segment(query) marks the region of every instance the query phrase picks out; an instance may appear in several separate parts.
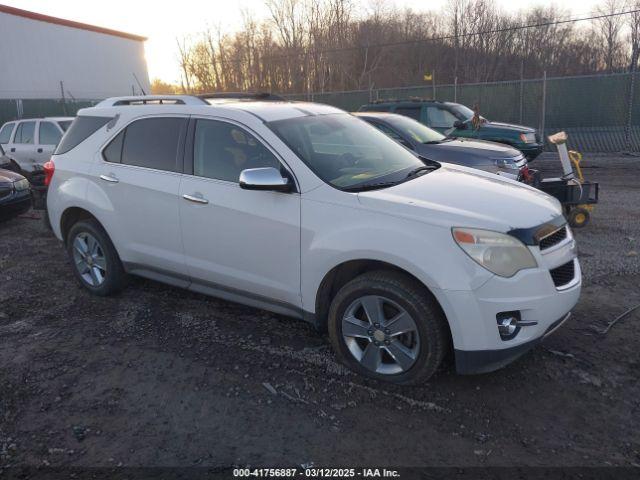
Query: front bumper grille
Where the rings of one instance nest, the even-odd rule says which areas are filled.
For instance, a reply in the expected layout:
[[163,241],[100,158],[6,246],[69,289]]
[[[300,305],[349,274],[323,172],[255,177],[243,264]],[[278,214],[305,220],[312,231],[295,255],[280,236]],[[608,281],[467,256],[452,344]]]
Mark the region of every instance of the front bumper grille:
[[562,287],[568,284],[574,280],[575,276],[575,266],[574,259],[562,265],[551,270],[550,272],[554,285],[558,288]]
[[541,251],[549,248],[560,243],[567,238],[568,234],[566,225],[560,229],[542,238],[539,242],[539,247]]

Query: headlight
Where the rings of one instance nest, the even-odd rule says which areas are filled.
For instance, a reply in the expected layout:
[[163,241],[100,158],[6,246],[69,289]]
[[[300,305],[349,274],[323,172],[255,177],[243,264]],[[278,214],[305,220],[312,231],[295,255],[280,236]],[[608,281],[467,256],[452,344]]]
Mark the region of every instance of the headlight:
[[452,228],[453,237],[457,244],[477,263],[493,273],[503,277],[511,277],[521,270],[528,268],[536,268],[537,264],[533,256],[527,247],[516,238],[506,234],[487,230],[464,228]]
[[536,138],[535,133],[521,133],[520,135],[520,139],[525,143],[534,143],[536,142]]
[[13,183],[15,191],[21,191],[28,190],[30,186],[29,181],[26,179],[22,179],[17,181]]
[[520,167],[513,160],[509,159],[495,159],[495,162],[498,167],[509,169],[519,170]]

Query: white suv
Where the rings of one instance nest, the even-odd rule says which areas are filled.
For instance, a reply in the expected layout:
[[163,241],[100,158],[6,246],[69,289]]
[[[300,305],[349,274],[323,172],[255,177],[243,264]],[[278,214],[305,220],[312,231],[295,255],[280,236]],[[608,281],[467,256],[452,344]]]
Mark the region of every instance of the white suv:
[[580,295],[581,277],[574,239],[556,200],[528,186],[465,167],[422,161],[369,124],[333,107],[318,104],[263,100],[147,96],[109,99],[92,108],[81,110],[45,169],[49,183],[48,210],[54,232],[65,244],[79,283],[97,295],[109,295],[122,288],[129,273],[309,321],[320,329],[327,329],[338,358],[357,372],[379,379],[406,384],[426,381],[436,370],[449,350],[454,349],[457,371],[465,373],[492,371],[515,359],[566,320]]

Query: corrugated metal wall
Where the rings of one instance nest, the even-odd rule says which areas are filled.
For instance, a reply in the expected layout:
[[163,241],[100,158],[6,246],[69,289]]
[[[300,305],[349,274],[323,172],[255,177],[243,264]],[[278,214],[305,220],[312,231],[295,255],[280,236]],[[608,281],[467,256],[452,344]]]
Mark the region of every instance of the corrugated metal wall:
[[57,99],[62,97],[61,82],[63,82],[64,95],[69,99],[93,99],[130,94],[141,91],[135,76],[146,91],[150,90],[143,41],[49,23],[6,13],[0,12],[0,99]]

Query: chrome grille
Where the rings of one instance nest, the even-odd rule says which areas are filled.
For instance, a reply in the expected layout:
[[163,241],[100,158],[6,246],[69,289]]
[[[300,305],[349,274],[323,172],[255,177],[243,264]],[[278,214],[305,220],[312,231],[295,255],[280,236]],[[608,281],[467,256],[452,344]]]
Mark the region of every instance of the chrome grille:
[[551,276],[556,287],[561,287],[569,283],[574,279],[575,275],[575,270],[574,259],[565,264],[551,270],[550,271]]
[[539,242],[539,247],[541,251],[549,248],[553,246],[558,244],[567,238],[567,227],[565,226],[560,229],[547,236],[542,238]]

